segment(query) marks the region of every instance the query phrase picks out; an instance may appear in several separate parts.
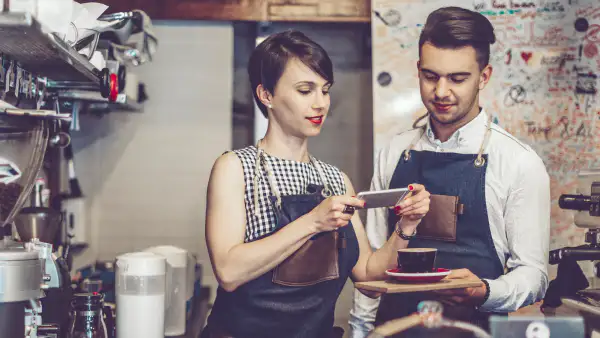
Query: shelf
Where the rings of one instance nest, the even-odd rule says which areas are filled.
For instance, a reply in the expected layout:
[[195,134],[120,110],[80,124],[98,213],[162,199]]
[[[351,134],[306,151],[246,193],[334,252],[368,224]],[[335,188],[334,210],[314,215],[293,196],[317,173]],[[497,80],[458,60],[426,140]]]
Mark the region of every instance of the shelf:
[[126,95],[125,93],[118,94],[117,98],[115,102],[109,102],[109,100],[101,96],[99,92],[92,91],[74,90],[67,91],[58,91],[58,98],[61,100],[67,100],[80,101],[89,103],[102,104],[107,104],[111,108],[120,110],[133,111],[138,111],[142,109],[142,105]]
[[0,13],[0,52],[4,53],[11,59],[16,61],[27,71],[41,77],[45,77],[57,81],[78,81],[100,85],[100,70],[96,69],[88,60],[42,25],[30,13]]
[[59,114],[52,110],[37,110],[29,109],[7,108],[2,108],[0,111],[0,115],[18,116],[33,117],[40,119],[58,120],[71,121],[71,116],[68,114]]

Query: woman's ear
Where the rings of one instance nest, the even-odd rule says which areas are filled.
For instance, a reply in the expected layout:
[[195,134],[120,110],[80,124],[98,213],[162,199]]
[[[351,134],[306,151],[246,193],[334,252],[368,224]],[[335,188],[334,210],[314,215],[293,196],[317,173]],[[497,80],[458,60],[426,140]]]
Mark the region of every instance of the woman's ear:
[[270,92],[261,85],[263,84],[259,84],[256,89],[256,92],[259,99],[266,107],[271,108],[272,108],[272,96]]

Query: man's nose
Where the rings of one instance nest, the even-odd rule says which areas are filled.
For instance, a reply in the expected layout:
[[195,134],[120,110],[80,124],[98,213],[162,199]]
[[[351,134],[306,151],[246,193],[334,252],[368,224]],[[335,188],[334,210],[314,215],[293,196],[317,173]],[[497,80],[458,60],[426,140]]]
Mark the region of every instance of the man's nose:
[[450,87],[447,80],[443,78],[440,78],[437,83],[436,86],[435,90],[435,94],[438,99],[442,99],[450,95],[449,94]]

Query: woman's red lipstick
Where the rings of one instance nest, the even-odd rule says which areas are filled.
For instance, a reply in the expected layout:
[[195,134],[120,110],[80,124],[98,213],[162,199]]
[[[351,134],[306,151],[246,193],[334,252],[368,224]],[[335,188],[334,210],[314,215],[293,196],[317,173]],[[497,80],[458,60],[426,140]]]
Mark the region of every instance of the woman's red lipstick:
[[315,125],[321,125],[323,121],[323,116],[313,116],[315,117],[311,117],[307,118],[309,121]]

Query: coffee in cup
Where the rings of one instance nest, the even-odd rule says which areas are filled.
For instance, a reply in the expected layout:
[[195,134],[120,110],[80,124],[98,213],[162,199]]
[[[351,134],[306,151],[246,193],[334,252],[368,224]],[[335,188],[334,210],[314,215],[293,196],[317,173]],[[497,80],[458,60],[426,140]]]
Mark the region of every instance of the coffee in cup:
[[418,273],[433,272],[435,268],[435,261],[437,252],[437,248],[406,248],[402,249],[398,249],[397,256],[398,269],[405,273]]

